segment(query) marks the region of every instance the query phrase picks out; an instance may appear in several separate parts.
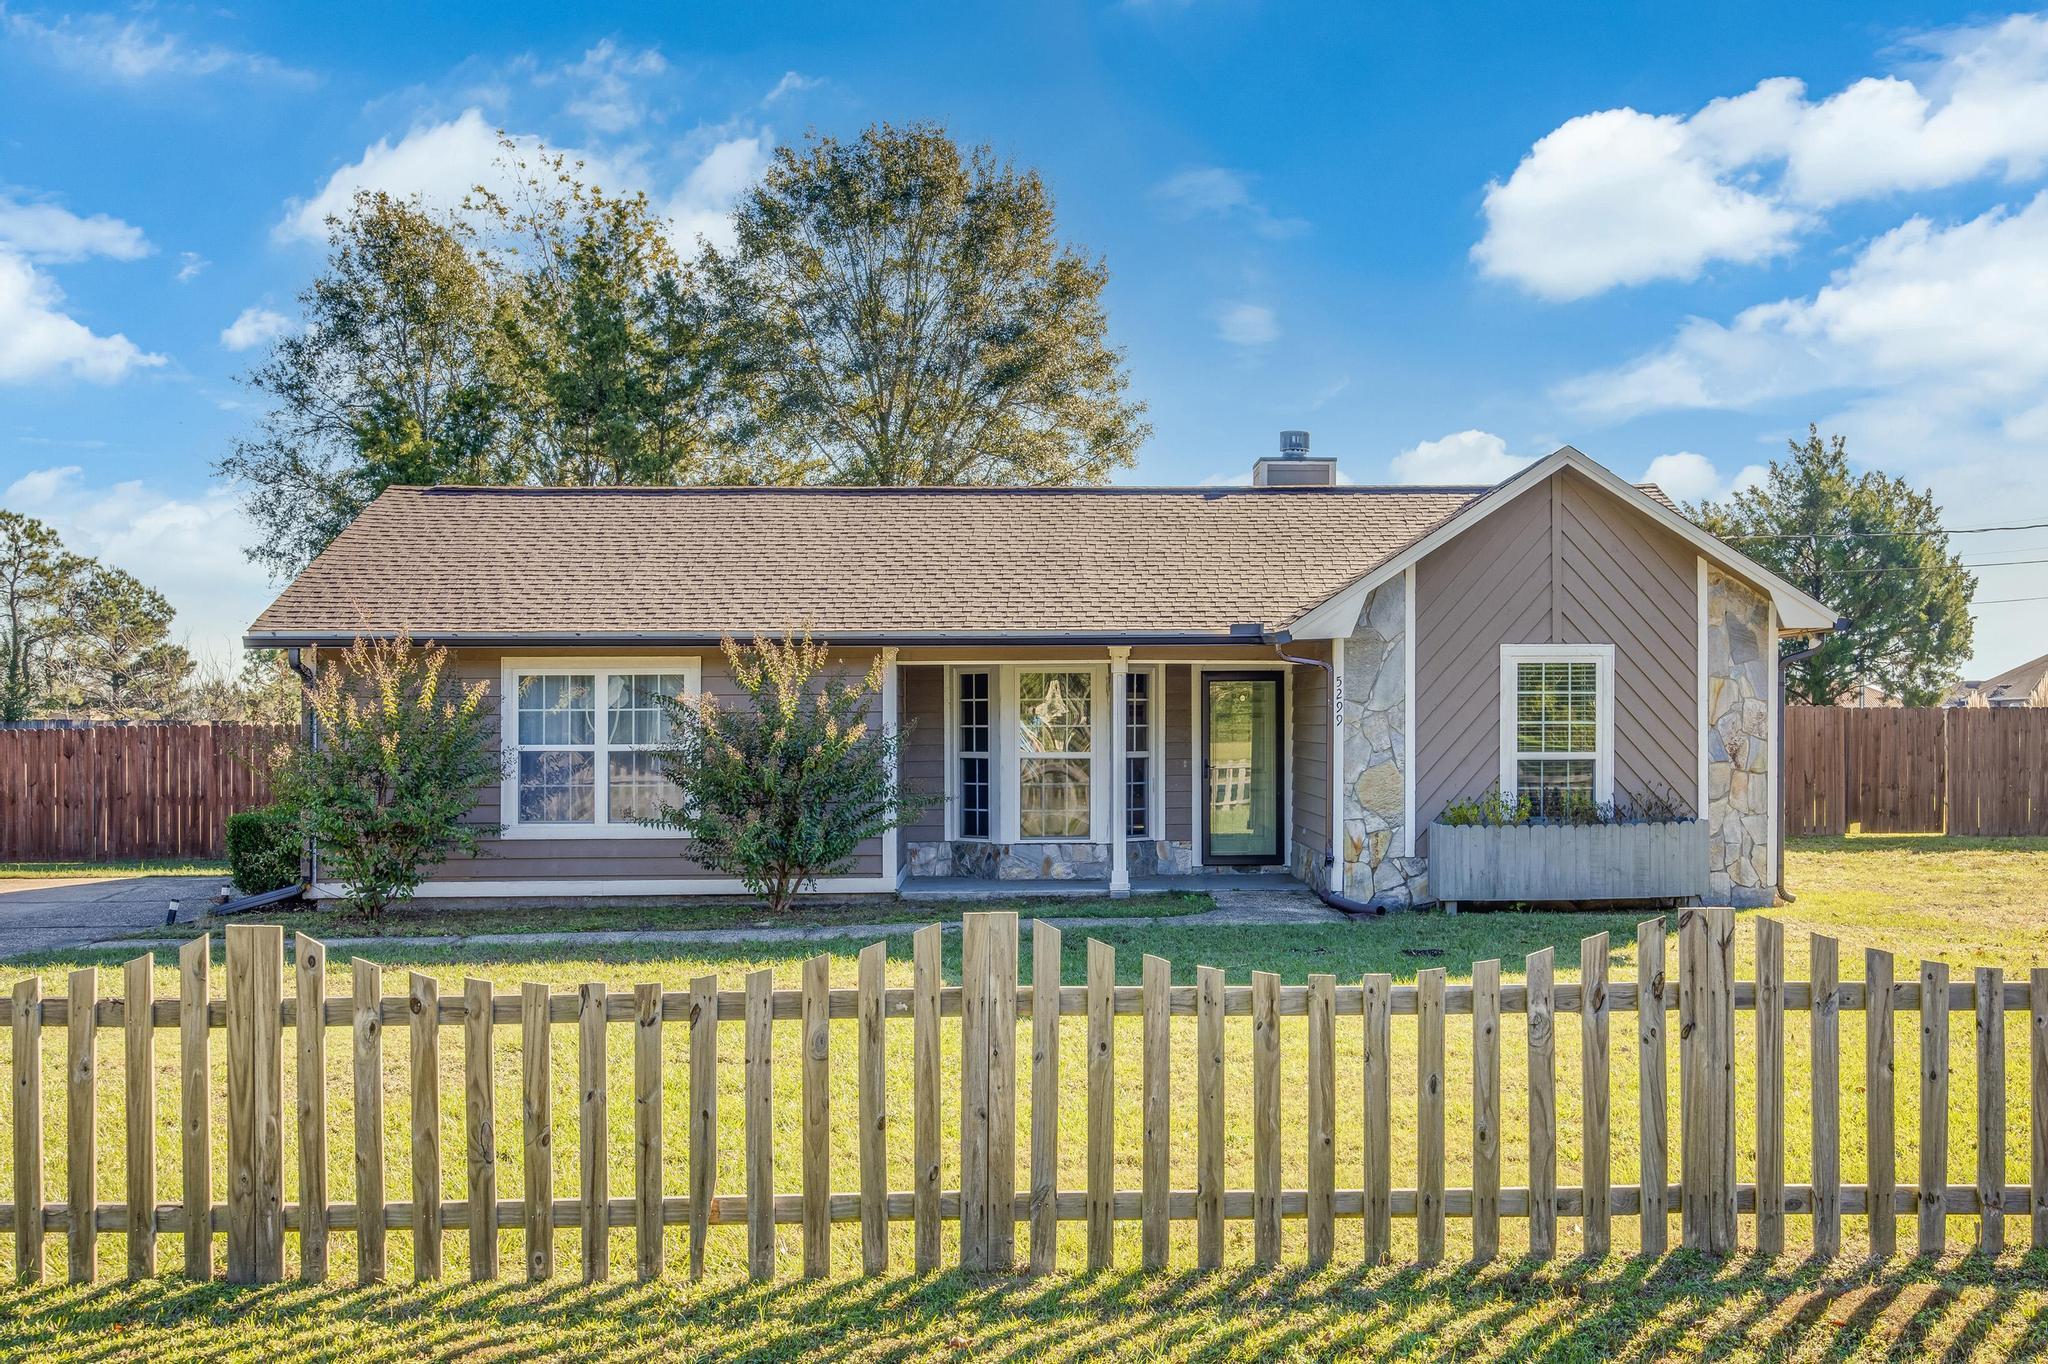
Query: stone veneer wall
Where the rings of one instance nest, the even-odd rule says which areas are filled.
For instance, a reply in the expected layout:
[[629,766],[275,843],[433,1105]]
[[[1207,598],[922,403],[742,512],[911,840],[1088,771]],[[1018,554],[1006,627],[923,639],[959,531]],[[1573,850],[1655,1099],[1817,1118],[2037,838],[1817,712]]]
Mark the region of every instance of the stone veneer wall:
[[1344,647],[1342,894],[1380,908],[1408,908],[1429,901],[1425,859],[1406,857],[1406,770],[1409,754],[1406,720],[1407,655],[1405,578],[1398,578],[1371,592]]
[[1769,751],[1771,678],[1776,646],[1771,634],[1769,600],[1738,581],[1710,568],[1708,578],[1708,743],[1709,903],[1748,907],[1775,904],[1775,873],[1769,849],[1769,811],[1773,793]]
[[[994,880],[1108,880],[1110,875],[1110,845],[1087,842],[999,844],[973,840],[954,841],[913,841],[907,844],[907,871],[911,877],[955,876]],[[1194,846],[1184,841],[1130,840],[1126,849],[1129,874],[1134,877],[1186,874],[1194,869]]]

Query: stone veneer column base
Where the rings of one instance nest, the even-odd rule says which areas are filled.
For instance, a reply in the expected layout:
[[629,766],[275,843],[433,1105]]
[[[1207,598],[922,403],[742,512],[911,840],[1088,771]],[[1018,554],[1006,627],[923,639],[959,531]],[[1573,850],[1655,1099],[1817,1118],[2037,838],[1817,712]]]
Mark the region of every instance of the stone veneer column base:
[[1709,903],[1748,907],[1769,906],[1776,902],[1775,872],[1769,848],[1769,812],[1774,793],[1769,750],[1771,681],[1777,646],[1771,637],[1769,601],[1738,581],[1710,567],[1707,582],[1708,668],[1707,672],[1708,826]]
[[1344,640],[1343,793],[1340,890],[1347,897],[1381,909],[1407,909],[1429,900],[1425,859],[1406,857],[1407,682],[1406,581],[1397,577],[1370,593],[1351,635]]

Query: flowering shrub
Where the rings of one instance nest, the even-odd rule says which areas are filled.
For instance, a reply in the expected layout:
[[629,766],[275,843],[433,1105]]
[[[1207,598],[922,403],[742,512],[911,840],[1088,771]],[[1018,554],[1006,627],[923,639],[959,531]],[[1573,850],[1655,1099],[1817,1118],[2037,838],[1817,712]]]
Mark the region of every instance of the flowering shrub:
[[373,918],[389,903],[410,898],[429,870],[457,851],[475,855],[482,841],[501,826],[466,822],[481,785],[499,780],[503,763],[490,718],[483,705],[488,686],[481,680],[451,689],[445,676],[447,650],[431,644],[417,648],[403,635],[393,640],[358,640],[337,660],[322,664],[306,694],[317,721],[318,741],[281,749],[274,768],[278,804],[295,817],[301,830],[315,841],[323,871],[343,883],[348,911]]

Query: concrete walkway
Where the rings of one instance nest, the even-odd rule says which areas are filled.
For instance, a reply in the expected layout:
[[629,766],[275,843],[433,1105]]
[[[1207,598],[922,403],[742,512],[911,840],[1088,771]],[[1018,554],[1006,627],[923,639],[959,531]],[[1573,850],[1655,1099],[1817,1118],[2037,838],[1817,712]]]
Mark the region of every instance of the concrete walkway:
[[[355,951],[373,948],[510,948],[540,946],[587,948],[652,945],[675,946],[736,946],[814,942],[854,938],[872,939],[910,933],[921,925],[911,921],[890,923],[838,923],[784,927],[770,925],[712,929],[626,930],[322,938],[328,949]],[[1346,915],[1331,909],[1296,882],[1281,888],[1219,888],[1211,891],[1218,907],[1201,913],[1175,916],[1024,915],[1027,932],[1030,917],[1040,917],[1062,931],[1113,928],[1291,925],[1316,926],[1349,922]],[[97,949],[144,951],[164,948],[165,939],[114,939],[91,943]],[[958,922],[942,924],[945,931],[958,931]]]
[[224,876],[161,876],[114,874],[103,876],[0,880],[0,957],[84,945],[140,928],[163,925],[170,901],[181,901],[180,918],[191,919],[216,897]]

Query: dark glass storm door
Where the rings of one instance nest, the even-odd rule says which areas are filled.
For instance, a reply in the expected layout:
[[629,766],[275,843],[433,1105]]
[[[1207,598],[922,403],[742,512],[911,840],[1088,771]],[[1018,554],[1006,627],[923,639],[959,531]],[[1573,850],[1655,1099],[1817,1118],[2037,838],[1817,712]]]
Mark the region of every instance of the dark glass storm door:
[[1283,674],[1269,671],[1203,673],[1202,743],[1203,747],[1203,862],[1210,865],[1252,865],[1281,863],[1284,775]]

